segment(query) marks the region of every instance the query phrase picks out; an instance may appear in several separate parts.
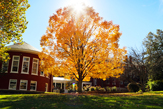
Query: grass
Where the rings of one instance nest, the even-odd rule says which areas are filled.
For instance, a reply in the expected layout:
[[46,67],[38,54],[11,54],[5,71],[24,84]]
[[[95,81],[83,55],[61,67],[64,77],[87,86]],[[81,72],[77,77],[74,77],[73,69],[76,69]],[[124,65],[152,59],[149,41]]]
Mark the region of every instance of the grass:
[[46,94],[12,94],[8,95],[2,94],[0,96],[0,109],[55,109],[103,109],[113,108],[118,109],[127,109],[125,108],[132,109],[162,109],[163,107],[163,91],[156,91],[152,92],[147,92],[142,94],[130,93],[115,93],[111,94],[95,95],[87,95],[89,94],[84,95],[80,94],[79,95],[73,94],[75,95],[59,94],[48,93]]

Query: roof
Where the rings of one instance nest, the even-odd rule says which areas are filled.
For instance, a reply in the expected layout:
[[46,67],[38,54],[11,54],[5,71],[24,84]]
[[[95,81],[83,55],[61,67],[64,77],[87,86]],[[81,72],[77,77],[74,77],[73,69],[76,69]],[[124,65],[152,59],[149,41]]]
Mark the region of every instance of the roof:
[[31,53],[38,54],[40,51],[41,53],[41,51],[32,46],[25,42],[23,43],[25,44],[16,43],[12,45],[8,46],[8,48],[11,48],[10,51],[17,51]]
[[63,77],[53,77],[53,81],[60,82],[73,81],[70,79],[66,79]]

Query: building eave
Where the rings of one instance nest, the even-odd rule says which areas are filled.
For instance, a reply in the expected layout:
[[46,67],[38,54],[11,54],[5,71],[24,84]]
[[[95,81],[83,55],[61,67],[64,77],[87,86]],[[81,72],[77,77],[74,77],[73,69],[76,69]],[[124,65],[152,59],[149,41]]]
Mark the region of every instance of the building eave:
[[22,49],[12,48],[8,51],[21,52],[26,53],[37,54],[38,55],[41,51],[30,50],[28,49]]

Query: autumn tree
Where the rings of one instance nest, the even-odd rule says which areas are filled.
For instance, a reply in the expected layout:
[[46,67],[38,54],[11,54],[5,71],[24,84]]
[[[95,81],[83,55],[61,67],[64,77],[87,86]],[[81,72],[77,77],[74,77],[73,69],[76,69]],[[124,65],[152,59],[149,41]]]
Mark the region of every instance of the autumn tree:
[[22,40],[22,35],[27,27],[26,28],[27,23],[26,19],[25,12],[29,7],[28,0],[1,0],[0,3],[0,54],[1,58],[0,59],[7,61],[8,60],[5,60],[10,58],[7,58],[8,54],[8,53],[5,52],[9,49],[5,46],[8,44],[12,42],[16,43],[17,42],[21,42]]
[[98,13],[96,13],[92,7],[88,7],[83,4],[83,8],[81,12],[75,11],[73,7],[66,7],[62,9],[57,10],[55,14],[49,18],[49,25],[47,28],[46,34],[42,36],[40,44],[42,48],[42,52],[39,56],[41,60],[41,67],[45,73],[50,72],[55,76],[63,76],[66,78],[75,78],[78,82],[78,91],[82,93],[82,81],[89,81],[90,77],[97,78],[105,79],[108,77],[119,77],[119,74],[123,74],[123,65],[122,63],[125,56],[126,52],[125,48],[121,49],[119,46],[118,42],[121,35],[119,31],[119,25],[115,25],[110,21],[104,21],[102,17],[100,17]]

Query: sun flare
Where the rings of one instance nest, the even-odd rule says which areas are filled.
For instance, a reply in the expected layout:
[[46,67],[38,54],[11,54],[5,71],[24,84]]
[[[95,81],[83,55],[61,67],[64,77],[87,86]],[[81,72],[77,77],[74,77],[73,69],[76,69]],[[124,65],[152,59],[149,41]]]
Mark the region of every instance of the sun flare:
[[73,5],[74,12],[75,11],[78,13],[82,11],[83,9],[84,8],[82,3],[77,3]]
[[70,0],[69,3],[72,7],[74,10],[75,11],[77,12],[75,13],[79,13],[83,11],[84,7],[84,5],[89,5],[88,0]]

